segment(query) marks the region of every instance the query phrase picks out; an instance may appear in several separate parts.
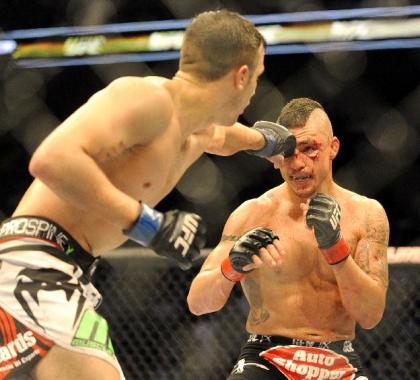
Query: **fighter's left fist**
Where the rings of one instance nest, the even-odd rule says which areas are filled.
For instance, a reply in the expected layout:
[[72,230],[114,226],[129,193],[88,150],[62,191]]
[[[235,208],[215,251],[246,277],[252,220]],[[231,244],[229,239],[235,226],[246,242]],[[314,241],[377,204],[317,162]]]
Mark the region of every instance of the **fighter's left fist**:
[[261,248],[265,248],[279,238],[271,229],[264,227],[257,227],[243,234],[235,243],[231,249],[227,258],[221,263],[221,271],[225,278],[233,282],[241,281],[244,277],[244,275],[253,270],[245,270],[244,268],[253,263],[253,256],[259,256],[260,250]]
[[344,240],[341,236],[340,222],[341,216],[341,209],[337,201],[331,196],[322,193],[318,193],[310,200],[308,209],[306,215],[306,222],[309,227],[314,229],[315,236],[320,249],[329,264],[334,265],[346,259],[349,255],[349,248]]
[[265,140],[265,146],[261,149],[256,151],[254,150],[248,150],[247,153],[261,157],[271,157],[280,154],[287,158],[288,157],[292,156],[296,147],[296,137],[286,128],[279,124],[267,121],[257,121],[252,128],[258,130],[263,136]]
[[160,229],[150,245],[150,246],[157,254],[175,259],[181,269],[186,270],[191,268],[194,261],[198,259],[200,255],[200,250],[204,247],[206,239],[206,227],[200,216],[196,214],[178,210],[171,210],[164,213],[164,218]]

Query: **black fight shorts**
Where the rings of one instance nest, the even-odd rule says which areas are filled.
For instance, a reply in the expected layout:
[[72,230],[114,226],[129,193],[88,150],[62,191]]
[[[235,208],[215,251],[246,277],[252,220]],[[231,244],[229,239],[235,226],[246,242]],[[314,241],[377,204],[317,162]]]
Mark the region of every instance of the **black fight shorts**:
[[359,358],[353,348],[351,341],[317,342],[294,339],[278,336],[271,336],[251,334],[247,342],[243,346],[238,360],[227,380],[277,380],[281,379],[292,380],[328,380],[332,379],[349,380],[368,380],[361,367]]

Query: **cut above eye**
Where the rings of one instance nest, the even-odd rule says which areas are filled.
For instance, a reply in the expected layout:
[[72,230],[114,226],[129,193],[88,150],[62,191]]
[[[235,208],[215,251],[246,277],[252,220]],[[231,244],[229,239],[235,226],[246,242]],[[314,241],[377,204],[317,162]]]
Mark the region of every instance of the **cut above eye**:
[[306,155],[311,158],[315,158],[317,155],[319,151],[319,149],[317,147],[309,146],[302,149],[302,153]]
[[317,149],[312,146],[305,146],[302,150],[303,153],[309,153],[316,150]]

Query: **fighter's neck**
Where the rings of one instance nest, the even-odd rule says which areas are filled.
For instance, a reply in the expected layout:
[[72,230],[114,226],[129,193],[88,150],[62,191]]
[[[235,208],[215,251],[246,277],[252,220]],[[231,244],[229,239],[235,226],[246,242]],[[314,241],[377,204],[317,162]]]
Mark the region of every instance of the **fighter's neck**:
[[215,97],[217,90],[212,83],[205,83],[200,81],[188,74],[178,71],[172,81],[173,97],[179,119],[185,133],[191,133],[203,130],[215,122],[218,109]]

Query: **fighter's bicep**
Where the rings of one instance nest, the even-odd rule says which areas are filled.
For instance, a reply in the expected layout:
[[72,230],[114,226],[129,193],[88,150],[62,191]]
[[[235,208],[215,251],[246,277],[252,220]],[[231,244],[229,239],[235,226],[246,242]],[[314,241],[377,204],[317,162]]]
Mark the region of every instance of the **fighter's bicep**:
[[388,284],[388,273],[387,252],[389,236],[389,224],[384,209],[377,203],[367,209],[366,226],[366,230],[363,236],[358,243],[354,257],[356,262],[362,270],[364,270],[370,277],[375,279],[381,283],[385,288]]
[[379,282],[385,289],[388,285],[388,274],[387,251],[387,246],[381,243],[367,240],[363,240],[359,242],[355,255],[355,260],[359,267],[367,274],[372,278]]

